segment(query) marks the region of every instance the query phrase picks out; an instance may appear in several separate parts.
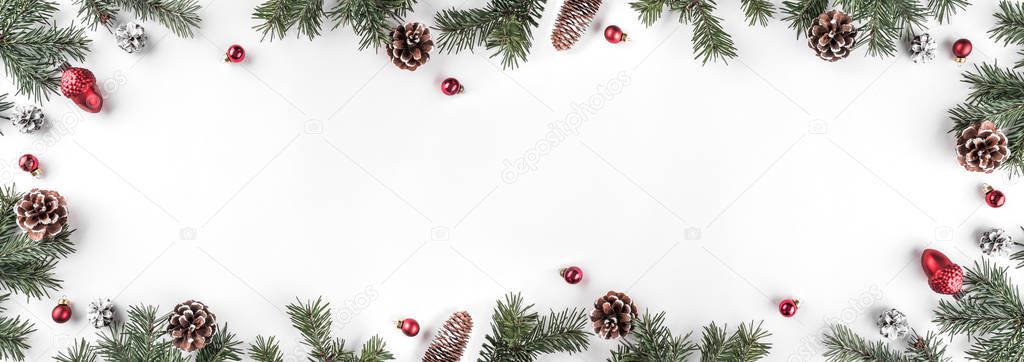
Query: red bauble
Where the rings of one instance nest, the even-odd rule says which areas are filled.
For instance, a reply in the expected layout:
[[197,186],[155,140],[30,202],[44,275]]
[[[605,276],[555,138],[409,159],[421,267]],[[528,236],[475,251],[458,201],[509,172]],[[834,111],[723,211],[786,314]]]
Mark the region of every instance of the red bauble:
[[799,308],[800,300],[792,299],[786,299],[781,301],[779,305],[779,311],[781,315],[788,318],[794,316]]
[[606,27],[604,31],[604,35],[606,39],[609,43],[616,44],[621,42],[628,41],[627,34],[622,31],[617,25],[611,25]]
[[225,54],[224,59],[225,62],[239,63],[245,59],[246,52],[242,46],[236,44],[232,44],[228,49]]
[[54,322],[60,323],[64,323],[70,320],[72,315],[72,310],[69,304],[69,302],[66,298],[62,298],[58,301],[58,305],[54,307],[52,311],[51,316]]
[[410,318],[406,318],[397,322],[397,327],[407,336],[412,337],[418,335],[420,328],[419,323],[414,319]]
[[923,253],[921,259],[922,266],[928,278],[928,282],[931,289],[937,293],[944,294],[954,294],[959,293],[963,285],[963,272],[961,267],[953,262],[941,252],[933,249],[926,249]]
[[25,154],[20,157],[19,162],[19,167],[24,171],[29,173],[33,176],[38,177],[42,171],[40,167],[40,162],[34,155],[30,154]]
[[572,284],[576,284],[580,282],[583,278],[583,270],[576,266],[571,266],[561,270],[560,273],[563,278],[567,283]]
[[93,73],[87,69],[73,67],[69,67],[62,73],[60,88],[64,96],[70,99],[83,110],[92,113],[97,113],[102,109],[103,103],[102,97],[98,92],[96,88],[96,79]]
[[998,208],[1003,206],[1006,202],[1006,198],[1003,192],[999,190],[994,189],[991,185],[985,184],[983,186],[983,192],[985,192],[985,201],[987,205],[993,208]]
[[444,94],[450,96],[464,92],[464,88],[458,80],[450,77],[442,81],[441,85],[441,89]]
[[954,42],[952,46],[952,51],[955,57],[955,60],[960,63],[965,62],[967,56],[971,54],[973,47],[971,41],[965,38],[963,38]]

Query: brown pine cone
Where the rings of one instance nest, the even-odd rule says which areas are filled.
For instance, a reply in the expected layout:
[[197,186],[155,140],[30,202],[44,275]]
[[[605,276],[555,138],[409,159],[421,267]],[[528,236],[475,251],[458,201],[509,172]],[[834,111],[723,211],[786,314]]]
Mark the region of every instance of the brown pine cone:
[[601,4],[601,0],[565,0],[559,12],[551,38],[552,43],[556,50],[562,51],[567,50],[573,46],[587,30],[591,22],[597,13]]
[[424,362],[454,362],[459,361],[462,357],[469,340],[473,325],[472,318],[466,311],[461,311],[451,315],[435,336],[427,350],[422,360]]
[[178,304],[170,315],[167,326],[167,331],[171,338],[174,346],[187,352],[203,349],[210,339],[217,333],[216,317],[201,301],[189,300]]
[[830,10],[823,13],[816,18],[808,32],[808,44],[810,48],[815,50],[819,58],[830,62],[834,62],[847,57],[850,53],[856,42],[857,29],[852,23],[852,17],[840,11]]
[[403,26],[399,25],[392,32],[392,42],[386,46],[386,50],[389,57],[398,68],[413,71],[429,60],[429,52],[433,49],[434,43],[431,39],[429,28],[424,24],[413,22]]
[[966,127],[957,139],[956,150],[958,162],[968,171],[977,172],[991,173],[1010,157],[1010,151],[1007,146],[1008,142],[1006,136],[990,121],[979,122]]
[[595,333],[600,337],[606,339],[613,339],[626,335],[632,330],[632,319],[638,316],[638,309],[629,296],[621,292],[609,291],[606,295],[601,297],[596,300],[595,305],[590,317]]
[[14,209],[18,226],[25,231],[30,239],[37,241],[54,236],[62,230],[67,221],[68,209],[65,198],[56,191],[33,189],[28,193],[22,196],[21,200],[15,203]]

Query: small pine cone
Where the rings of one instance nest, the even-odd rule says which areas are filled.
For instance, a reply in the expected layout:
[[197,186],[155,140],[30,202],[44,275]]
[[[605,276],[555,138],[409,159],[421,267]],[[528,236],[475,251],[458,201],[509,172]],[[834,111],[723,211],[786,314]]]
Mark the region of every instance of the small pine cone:
[[115,311],[115,307],[110,299],[101,299],[103,298],[95,300],[89,304],[88,317],[89,322],[97,329],[108,326],[112,323]]
[[607,294],[597,299],[590,317],[595,333],[600,337],[606,339],[614,339],[628,334],[632,328],[632,320],[638,316],[638,309],[629,296],[621,292],[609,291]]
[[32,133],[42,128],[45,124],[45,116],[40,108],[34,105],[29,104],[25,105],[20,105],[15,108],[12,115],[8,118],[11,120],[13,126],[23,133]]
[[413,71],[425,63],[429,60],[429,52],[433,49],[434,43],[431,39],[429,28],[423,24],[415,22],[397,26],[392,32],[392,42],[386,46],[386,50],[389,57],[398,68]]
[[816,18],[808,32],[808,46],[815,51],[819,58],[830,62],[834,62],[848,57],[856,42],[857,31],[850,16],[840,11],[830,10],[823,13]]
[[957,160],[967,171],[991,173],[1010,157],[1010,151],[1007,145],[1008,141],[1002,131],[998,129],[992,121],[986,121],[973,124],[963,130],[956,143]]
[[561,51],[570,49],[580,38],[587,30],[591,22],[597,13],[601,4],[601,0],[565,0],[559,12],[551,38],[552,43],[555,49]]
[[914,37],[911,43],[910,51],[911,53],[911,57],[914,63],[927,63],[933,60],[936,56],[937,46],[935,39],[927,33],[923,33]]
[[878,318],[876,324],[879,328],[879,333],[884,337],[891,340],[894,340],[907,334],[910,330],[906,315],[900,311],[894,308],[882,312]]
[[466,311],[461,311],[451,315],[435,336],[427,350],[422,360],[424,362],[455,362],[461,359],[467,346],[473,325],[472,318]]
[[14,209],[18,226],[25,231],[30,239],[37,241],[54,236],[62,230],[67,221],[68,209],[66,199],[56,191],[33,189],[28,193],[22,196],[21,200],[15,203]]
[[171,338],[174,346],[187,352],[195,351],[204,348],[210,339],[217,333],[216,316],[208,310],[207,306],[201,302],[193,300],[189,300],[179,304],[175,307],[168,320],[167,331]]
[[147,39],[144,27],[139,24],[133,22],[131,23],[121,24],[115,31],[114,35],[117,41],[118,46],[127,53],[135,53],[141,51],[147,44]]
[[979,246],[985,255],[994,256],[1002,256],[1008,254],[1009,250],[1013,245],[1012,237],[1002,229],[994,228],[992,230],[983,233],[978,242]]

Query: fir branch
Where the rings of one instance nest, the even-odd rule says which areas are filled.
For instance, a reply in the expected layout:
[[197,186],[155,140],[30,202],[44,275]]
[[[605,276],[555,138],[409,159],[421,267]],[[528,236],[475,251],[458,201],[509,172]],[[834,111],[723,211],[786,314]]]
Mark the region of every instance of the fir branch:
[[964,284],[968,291],[964,297],[957,301],[941,300],[935,312],[934,322],[939,324],[941,332],[951,335],[968,334],[972,343],[967,353],[972,359],[987,361],[1024,359],[1024,307],[1018,290],[1010,281],[1005,268],[994,265],[984,258],[981,263],[975,262],[973,266],[965,268]]
[[696,53],[695,59],[701,59],[703,64],[707,64],[708,60],[721,61],[737,57],[736,49],[730,35],[724,31],[721,25],[722,19],[712,14],[716,5],[715,0],[690,0],[691,10],[684,13],[689,15],[689,22],[694,25],[692,40],[693,46]]
[[814,20],[829,7],[829,0],[797,0],[795,1],[783,1],[781,13],[785,15],[782,20],[789,23],[789,28],[796,30],[797,36],[799,38],[806,35]]
[[771,18],[774,16],[775,8],[774,4],[767,0],[741,0],[741,6],[743,11],[750,26],[758,25],[763,26],[767,26]]
[[932,332],[928,332],[923,338],[913,332],[912,343],[909,344],[904,354],[911,362],[944,362],[951,361],[951,358],[946,356],[946,347],[941,338],[936,334]]
[[760,360],[768,355],[772,345],[762,340],[772,335],[762,328],[764,322],[759,322],[756,326],[752,320],[749,324],[741,324],[737,330],[725,343],[725,354],[726,358],[722,361],[731,362],[750,362]]
[[725,359],[726,350],[727,332],[725,326],[718,326],[714,321],[708,325],[704,326],[701,341],[699,348],[701,355],[700,362],[713,362]]
[[133,306],[128,309],[128,321],[112,323],[107,332],[100,333],[95,350],[105,361],[175,361],[182,360],[181,354],[171,346],[171,342],[163,338],[167,321],[166,315],[160,315],[154,306],[145,305]]
[[[8,317],[0,317],[0,359],[22,361],[25,357],[24,352],[29,349],[28,340],[30,334],[36,331],[33,324],[26,320],[21,319],[18,315],[12,318]],[[6,307],[2,306],[9,298],[11,294],[4,294],[0,296],[0,313],[6,312]]]
[[323,9],[323,0],[268,0],[255,9],[252,18],[262,22],[252,28],[262,33],[262,40],[283,39],[289,30],[297,25],[297,37],[305,36],[310,40],[320,35],[322,23],[327,13]]
[[[1004,1],[999,2],[1000,12],[993,15],[997,20],[994,28],[988,31],[991,38],[997,42],[1001,42],[1005,45],[1024,45],[1024,4],[1017,2]],[[1017,67],[1022,66],[1019,62]]]
[[78,7],[77,15],[90,29],[95,30],[98,25],[104,25],[109,31],[112,24],[116,23],[116,19],[119,9],[113,0],[74,0],[74,4]]
[[629,4],[632,9],[638,13],[639,20],[646,26],[650,26],[660,19],[664,11],[664,8],[666,4],[665,0],[638,0]]
[[395,359],[392,353],[386,349],[386,345],[382,338],[375,335],[370,338],[367,342],[363,344],[360,354],[352,362],[383,362]]
[[503,68],[516,68],[521,60],[525,62],[532,45],[532,30],[538,26],[546,0],[492,0],[484,8],[463,10],[451,9],[442,10],[435,14],[435,29],[440,32],[437,43],[440,50],[450,53],[471,50],[475,47],[483,46],[491,53],[490,57],[500,57]]
[[[8,94],[4,93],[0,95],[0,112],[4,112],[11,109],[14,105],[12,102],[8,102],[6,99],[8,96]],[[1,117],[5,119],[9,119],[6,117],[0,116]]]
[[59,352],[58,356],[53,357],[56,362],[95,362],[98,360],[98,356],[95,352],[90,344],[83,339],[79,339],[77,343],[71,346],[65,351]]
[[265,338],[259,334],[255,339],[254,343],[249,347],[249,356],[258,362],[284,362],[284,356],[281,351],[278,343],[273,336]]
[[331,314],[329,304],[320,298],[315,301],[298,302],[287,305],[287,310],[294,328],[298,330],[303,337],[302,343],[310,348],[309,361],[371,362],[381,362],[395,359],[387,349],[383,340],[376,336],[371,337],[363,346],[358,356],[353,351],[345,350],[345,340],[339,338],[331,339]]
[[189,38],[194,36],[195,31],[198,27],[201,20],[198,14],[201,9],[196,0],[112,0],[116,5],[125,10],[132,13],[143,21],[155,20],[160,23],[179,36]]
[[969,84],[970,92],[966,101],[948,112],[954,123],[950,132],[959,135],[964,129],[972,124],[986,120],[994,122],[1007,137],[1010,150],[1010,158],[1004,161],[1001,168],[1008,170],[1012,176],[1019,175],[1024,171],[1024,75],[1007,68],[1001,68],[994,64],[975,65],[974,71],[968,71],[963,74],[963,82]]
[[587,337],[591,334],[585,330],[587,322],[586,316],[582,310],[575,309],[571,310],[567,309],[557,312],[552,311],[549,315],[542,317],[531,311],[533,305],[524,305],[520,294],[507,294],[504,301],[499,301],[492,316],[491,331],[486,337],[478,362],[513,361],[526,362],[536,360],[540,355],[559,352],[578,353],[590,346]]
[[968,0],[929,0],[927,8],[932,15],[941,24],[949,20],[951,16],[956,14],[959,10],[963,10],[970,4]]
[[651,361],[674,362],[683,362],[697,350],[696,345],[689,341],[690,333],[683,336],[676,336],[672,334],[668,327],[664,326],[664,311],[653,316],[646,312],[633,322],[633,328],[629,336],[621,339],[617,348],[608,360],[610,362],[644,362]]
[[359,46],[360,50],[371,48],[379,49],[392,40],[390,33],[394,28],[393,23],[402,23],[406,14],[412,10],[413,0],[339,0],[331,10],[327,12],[327,16],[334,22],[334,28],[344,25],[351,27],[353,31],[360,39]]
[[837,324],[830,326],[830,331],[825,334],[823,342],[826,349],[823,355],[828,362],[909,362],[909,360],[898,351],[891,348],[884,342],[880,341],[870,342],[855,333],[846,326]]
[[62,231],[50,238],[39,242],[29,239],[17,224],[13,205],[20,200],[23,194],[15,190],[13,186],[7,186],[0,189],[0,290],[21,294],[31,298],[42,298],[59,289],[61,281],[55,277],[54,270],[58,262],[75,251],[70,238],[73,231],[66,226]]
[[0,19],[0,62],[4,62],[4,71],[13,81],[18,93],[27,95],[37,101],[47,99],[49,94],[57,91],[59,80],[57,70],[61,65],[73,60],[82,61],[88,49],[89,40],[84,35],[84,29],[73,26],[59,27],[49,23],[56,10],[55,3],[43,0],[0,0],[0,14],[4,14]]
[[218,326],[216,334],[209,341],[195,356],[195,362],[216,362],[241,361],[243,352],[241,348],[242,341],[240,341],[234,333],[230,332],[226,323],[222,326]]

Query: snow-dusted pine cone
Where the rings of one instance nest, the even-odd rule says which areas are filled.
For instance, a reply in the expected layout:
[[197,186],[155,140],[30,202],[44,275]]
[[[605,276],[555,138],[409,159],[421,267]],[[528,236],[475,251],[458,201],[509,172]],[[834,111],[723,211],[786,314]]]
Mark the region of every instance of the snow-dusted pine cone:
[[843,12],[835,10],[830,10],[823,13],[816,18],[807,33],[809,47],[815,51],[819,58],[830,62],[834,62],[847,57],[856,43],[857,29],[852,23],[852,18]]
[[1002,229],[998,228],[994,228],[991,230],[982,234],[978,241],[979,246],[984,254],[991,256],[1002,256],[1008,254],[1010,249],[1013,245],[1012,237]]
[[91,325],[98,329],[108,326],[112,323],[115,311],[115,307],[110,299],[99,298],[89,304],[88,315],[88,319]]
[[973,124],[963,130],[957,139],[956,148],[957,160],[967,171],[991,173],[1010,157],[1007,138],[990,120]]
[[893,308],[883,312],[878,316],[877,323],[881,335],[890,340],[894,340],[907,334],[910,330],[906,315],[897,309]]
[[118,46],[127,53],[135,53],[144,49],[147,44],[147,39],[145,29],[139,24],[133,22],[131,23],[121,24],[115,31],[115,36]]
[[601,4],[602,0],[565,0],[560,10],[551,35],[551,40],[555,49],[560,51],[567,50],[573,46],[587,31]]
[[426,351],[422,360],[424,362],[453,362],[460,361],[467,346],[473,325],[472,318],[466,311],[461,311],[454,314],[448,319],[437,333]]
[[621,292],[609,291],[607,294],[597,299],[594,306],[594,310],[591,312],[590,319],[593,323],[595,334],[604,339],[614,339],[628,334],[632,329],[632,320],[638,316],[638,309],[629,296]]
[[216,316],[208,310],[207,306],[201,302],[193,300],[188,300],[177,305],[172,312],[168,320],[167,331],[171,338],[174,346],[188,352],[202,349],[217,332]]
[[910,51],[911,53],[911,57],[914,63],[927,63],[933,60],[936,56],[937,46],[935,39],[931,37],[927,32],[914,37],[911,43]]
[[14,206],[18,226],[25,231],[30,239],[37,241],[54,236],[62,230],[67,221],[68,209],[66,199],[56,191],[33,189],[21,198]]
[[389,57],[398,68],[413,71],[425,63],[429,60],[429,52],[433,49],[434,43],[431,38],[429,28],[424,24],[413,22],[403,26],[399,25],[392,32],[392,42],[387,45],[386,50]]
[[43,113],[41,108],[31,104],[26,104],[24,105],[18,105],[14,110],[10,117],[13,126],[23,133],[32,133],[42,128],[45,124],[45,116]]

